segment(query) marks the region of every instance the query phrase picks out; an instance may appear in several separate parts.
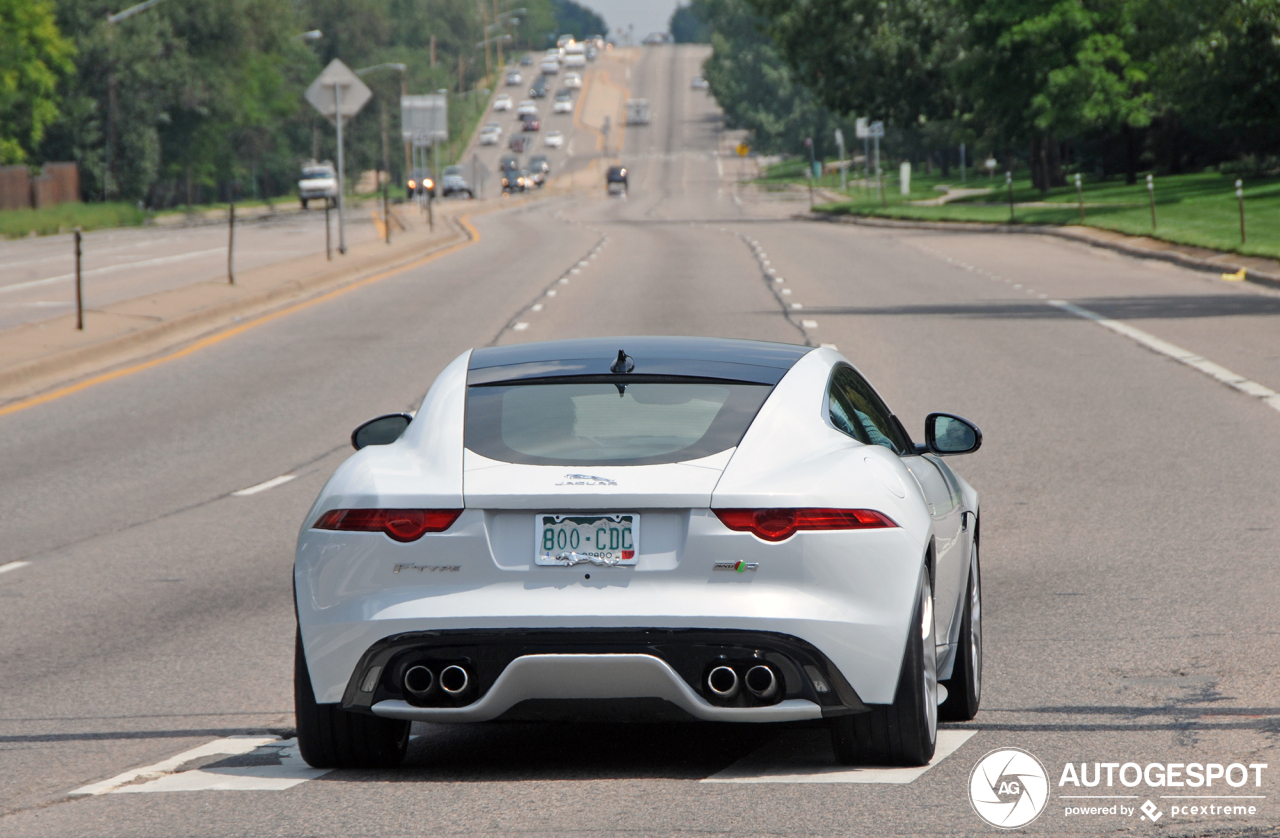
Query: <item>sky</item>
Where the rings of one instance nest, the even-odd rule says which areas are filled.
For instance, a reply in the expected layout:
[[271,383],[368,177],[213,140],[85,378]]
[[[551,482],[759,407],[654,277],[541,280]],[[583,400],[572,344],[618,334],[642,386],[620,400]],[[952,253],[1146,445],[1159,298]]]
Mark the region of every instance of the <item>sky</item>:
[[669,19],[677,4],[677,0],[577,0],[583,5],[597,12],[603,17],[610,28],[609,35],[616,35],[619,26],[625,31],[629,23],[634,25],[634,38],[637,43],[650,32],[667,32]]

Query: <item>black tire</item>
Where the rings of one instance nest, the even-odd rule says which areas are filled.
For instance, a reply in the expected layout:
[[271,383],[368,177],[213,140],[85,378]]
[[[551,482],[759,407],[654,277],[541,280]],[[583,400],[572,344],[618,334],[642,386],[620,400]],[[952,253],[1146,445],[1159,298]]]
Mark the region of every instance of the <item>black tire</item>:
[[391,768],[400,764],[406,752],[411,722],[389,719],[346,711],[335,704],[318,704],[315,698],[299,632],[295,648],[295,708],[300,754],[309,765],[316,768]]
[[870,705],[870,712],[836,717],[829,721],[833,748],[838,763],[847,765],[921,766],[927,764],[934,754],[937,729],[936,651],[934,634],[931,584],[927,569],[922,573],[912,622],[893,705]]
[[952,722],[972,720],[976,715],[980,706],[983,652],[982,645],[980,566],[976,541],[971,551],[971,559],[965,601],[955,662],[951,678],[941,682],[947,691],[947,698],[938,708],[939,720]]
[[308,203],[307,199],[301,199],[301,206],[302,210],[306,211],[308,207]]

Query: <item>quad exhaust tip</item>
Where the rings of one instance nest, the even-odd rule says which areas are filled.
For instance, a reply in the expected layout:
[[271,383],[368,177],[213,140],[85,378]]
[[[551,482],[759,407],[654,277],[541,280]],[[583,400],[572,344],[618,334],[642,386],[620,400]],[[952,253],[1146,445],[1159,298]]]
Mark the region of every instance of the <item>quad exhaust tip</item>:
[[771,667],[763,665],[756,665],[747,671],[744,679],[747,690],[754,696],[760,699],[765,700],[772,698],[778,691],[778,681]]
[[740,685],[737,673],[730,666],[720,665],[712,669],[708,675],[707,683],[710,690],[717,696],[723,699],[729,699],[737,695]]
[[470,679],[467,670],[461,666],[455,664],[447,667],[441,671],[439,680],[442,689],[451,696],[458,696],[466,692],[470,684]]
[[428,667],[420,665],[411,667],[405,672],[403,680],[404,690],[417,698],[426,698],[433,692],[436,685],[436,678]]

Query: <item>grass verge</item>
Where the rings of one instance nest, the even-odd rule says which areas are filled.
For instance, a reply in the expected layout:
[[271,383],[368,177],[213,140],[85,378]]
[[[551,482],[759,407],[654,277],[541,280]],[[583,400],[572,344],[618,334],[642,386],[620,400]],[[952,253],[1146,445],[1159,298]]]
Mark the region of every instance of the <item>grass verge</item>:
[[[1083,181],[1084,222],[1080,217],[1079,201],[1074,185],[1042,192],[1033,188],[1025,171],[1013,179],[1014,224],[1085,225],[1132,235],[1149,236],[1174,243],[1254,256],[1280,258],[1280,178],[1243,178],[1247,241],[1241,242],[1239,208],[1235,194],[1235,176],[1210,172],[1154,178],[1156,226],[1153,230],[1148,190],[1144,178],[1132,186],[1120,179]],[[1009,193],[1002,176],[990,178],[972,173],[962,185],[958,177],[912,174],[910,194],[901,196],[896,172],[886,178],[883,204],[873,189],[863,189],[860,181],[851,181],[846,201],[817,205],[815,209],[841,214],[906,219],[1010,223]],[[770,168],[757,182],[766,190],[792,184],[806,184],[803,161],[785,161]],[[920,206],[917,202],[942,197],[944,184],[954,188],[989,189],[988,193],[968,196],[937,206]],[[840,192],[839,175],[824,175],[816,183],[829,191]]]
[[22,209],[0,210],[0,237],[11,238],[25,237],[32,234],[47,235],[70,231],[78,226],[86,230],[126,226],[141,226],[148,214],[133,205],[122,203],[65,203],[54,206],[37,209]]

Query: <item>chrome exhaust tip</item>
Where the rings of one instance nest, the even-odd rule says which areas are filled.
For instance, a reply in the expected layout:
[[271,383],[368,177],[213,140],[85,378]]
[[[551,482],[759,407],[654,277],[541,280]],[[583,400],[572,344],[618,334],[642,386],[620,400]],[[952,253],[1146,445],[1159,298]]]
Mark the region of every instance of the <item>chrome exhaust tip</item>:
[[426,698],[433,692],[436,685],[436,679],[430,669],[422,665],[416,665],[409,668],[405,673],[403,679],[403,685],[406,692],[418,698]]
[[749,669],[744,678],[746,688],[755,697],[764,700],[770,699],[778,692],[779,686],[778,680],[771,668],[764,665],[757,665]]
[[723,699],[729,699],[735,696],[739,689],[739,679],[737,674],[730,666],[720,665],[712,669],[708,675],[707,680],[708,688],[717,696]]
[[470,684],[469,674],[466,669],[458,665],[450,665],[441,671],[439,679],[441,687],[445,692],[452,696],[459,696],[467,690]]

